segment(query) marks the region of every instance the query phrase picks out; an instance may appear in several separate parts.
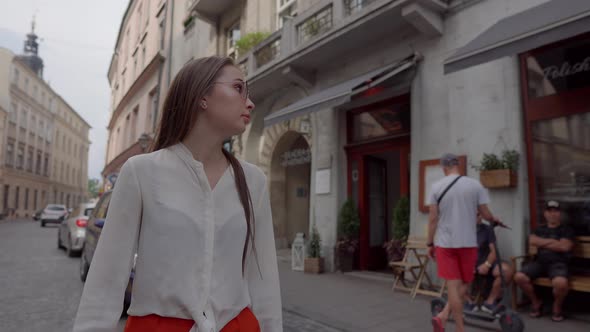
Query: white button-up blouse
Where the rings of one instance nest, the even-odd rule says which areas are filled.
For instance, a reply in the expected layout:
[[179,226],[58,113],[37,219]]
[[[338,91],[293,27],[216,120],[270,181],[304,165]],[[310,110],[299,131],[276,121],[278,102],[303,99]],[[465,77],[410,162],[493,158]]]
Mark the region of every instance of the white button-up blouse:
[[196,324],[191,331],[208,332],[219,331],[246,307],[250,307],[260,323],[262,332],[282,332],[282,313],[277,263],[270,203],[265,175],[254,165],[241,161],[252,198],[255,219],[254,234],[256,259],[250,246],[247,257],[245,274],[242,274],[242,256],[246,232],[245,214],[236,188],[231,165],[212,190],[202,166],[183,144],[179,143],[169,148],[131,158],[123,165],[111,198],[106,220],[93,258],[74,326],[74,332],[115,332],[123,307],[123,299],[136,248],[138,254],[129,315],[142,316],[151,314],[195,320]]

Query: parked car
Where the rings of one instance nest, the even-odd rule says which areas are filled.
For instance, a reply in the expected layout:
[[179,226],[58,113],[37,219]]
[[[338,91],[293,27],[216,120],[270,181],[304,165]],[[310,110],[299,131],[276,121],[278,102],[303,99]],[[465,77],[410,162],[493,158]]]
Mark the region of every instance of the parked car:
[[[85,283],[92,261],[105,221],[110,200],[112,195],[112,190],[103,194],[94,209],[87,222],[86,233],[82,249],[79,272],[81,280]],[[137,253],[134,258],[133,268],[130,274],[128,285],[125,291],[124,302],[124,310],[122,314],[125,314],[131,302],[131,293],[135,270],[135,264],[137,257]]]
[[85,237],[88,218],[91,214],[94,208],[95,204],[89,203],[84,203],[80,205],[68,215],[68,218],[63,220],[59,226],[57,238],[57,245],[59,249],[65,249],[68,256],[72,257],[80,255],[83,245]]
[[68,213],[67,209],[65,205],[57,204],[48,204],[43,210],[41,214],[40,221],[41,227],[45,227],[45,224],[50,223],[59,224],[67,217]]
[[38,221],[41,219],[41,216],[44,210],[45,209],[41,209],[37,211],[33,214],[33,217],[32,215],[33,220]]

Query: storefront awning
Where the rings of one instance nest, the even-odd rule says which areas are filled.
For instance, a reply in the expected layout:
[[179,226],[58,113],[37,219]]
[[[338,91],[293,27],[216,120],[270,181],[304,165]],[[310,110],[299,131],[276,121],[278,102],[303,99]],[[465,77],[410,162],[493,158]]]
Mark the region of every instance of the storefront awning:
[[272,113],[264,118],[264,123],[265,127],[313,112],[334,107],[350,101],[352,94],[364,91],[371,86],[374,86],[414,67],[419,59],[420,55],[413,55],[397,63],[370,72],[347,81],[326,89],[302,99],[282,109]]
[[552,0],[501,20],[460,49],[452,56],[445,61],[444,68],[445,74],[457,71],[497,59],[502,57],[521,53],[545,45],[565,39],[590,31],[590,0]]

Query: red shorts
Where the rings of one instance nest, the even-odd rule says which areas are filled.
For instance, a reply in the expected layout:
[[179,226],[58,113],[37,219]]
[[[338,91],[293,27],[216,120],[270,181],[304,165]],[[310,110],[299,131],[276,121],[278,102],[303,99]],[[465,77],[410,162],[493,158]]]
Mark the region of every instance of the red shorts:
[[477,262],[478,248],[446,248],[436,247],[435,255],[438,269],[438,276],[443,279],[448,280],[461,280],[465,283],[470,283],[473,281],[475,274],[474,274],[476,262]]
[[[189,332],[194,324],[194,320],[166,317],[164,317],[153,314],[152,315],[142,316],[129,316],[126,325],[124,332]],[[260,332],[259,322],[249,308],[245,308],[242,312],[225,326],[220,332]]]

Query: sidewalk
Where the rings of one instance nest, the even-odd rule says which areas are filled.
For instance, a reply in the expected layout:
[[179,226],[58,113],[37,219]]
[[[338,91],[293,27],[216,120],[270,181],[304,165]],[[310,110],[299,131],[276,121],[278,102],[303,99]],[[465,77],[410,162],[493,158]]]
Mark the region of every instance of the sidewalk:
[[[279,260],[279,266],[282,294],[283,306],[286,310],[294,312],[342,331],[382,332],[427,331],[432,331],[430,319],[430,297],[417,296],[414,300],[406,293],[397,291],[392,293],[391,286],[392,282],[382,278],[375,278],[369,279],[347,274],[333,273],[318,275],[305,274],[301,272],[292,271],[289,263],[285,260]],[[581,317],[571,318],[561,323],[553,323],[548,316],[537,319],[530,319],[525,311],[520,313],[525,323],[525,331],[556,331],[581,332],[590,330],[590,319]],[[477,322],[476,325],[469,323],[466,331],[501,331],[498,323]],[[446,331],[453,331],[454,327],[450,324]]]

